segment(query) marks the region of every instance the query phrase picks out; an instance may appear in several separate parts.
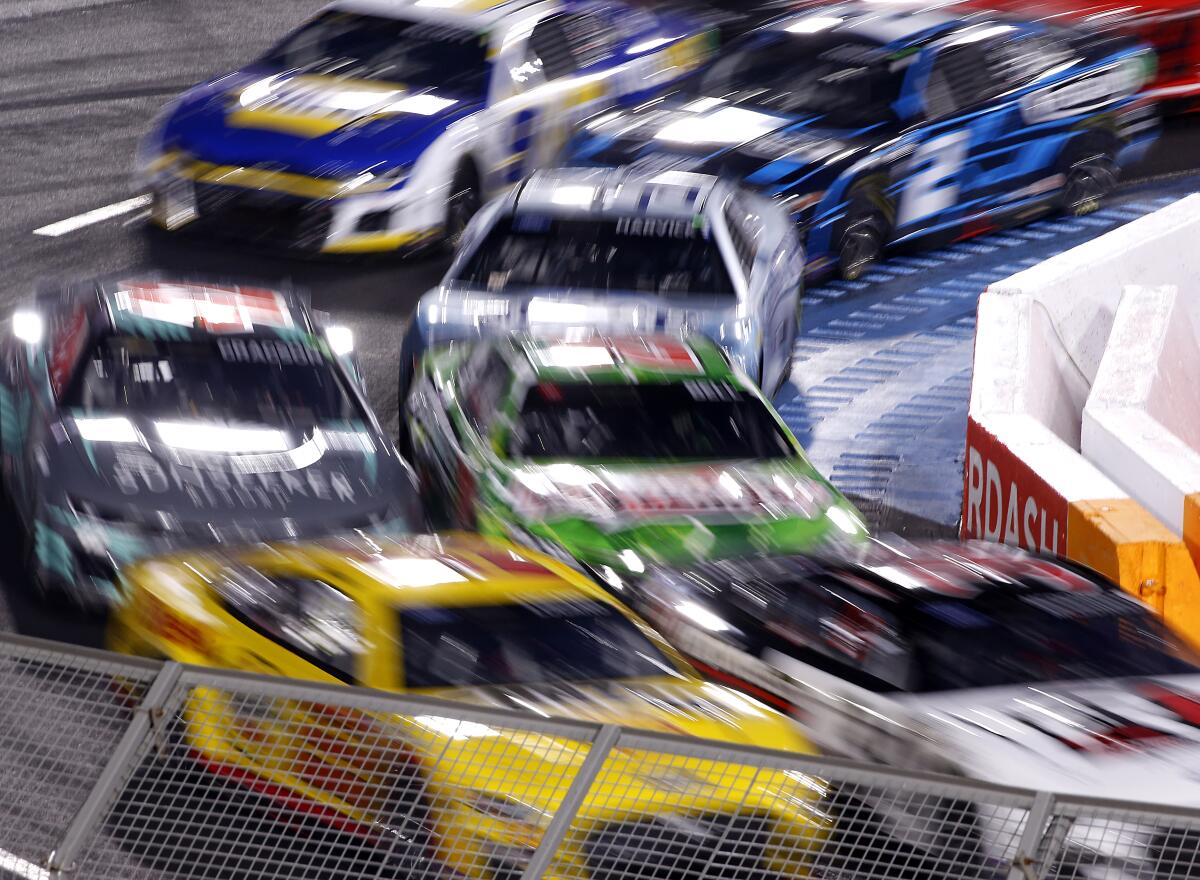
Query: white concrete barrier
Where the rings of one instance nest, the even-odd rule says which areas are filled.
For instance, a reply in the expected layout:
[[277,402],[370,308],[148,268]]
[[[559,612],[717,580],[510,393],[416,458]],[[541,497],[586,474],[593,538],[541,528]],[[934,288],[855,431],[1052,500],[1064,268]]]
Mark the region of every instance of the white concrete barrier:
[[1083,413],[1081,450],[1084,456],[1108,474],[1175,534],[1183,538],[1196,561],[1200,562],[1200,459],[1200,351],[1197,328],[1200,323],[1200,277],[1187,278],[1183,287],[1128,288],[1119,306],[1107,349]]
[[[1191,196],[989,287],[979,302],[973,381],[967,429],[962,534],[1065,555],[1104,571],[1200,638],[1200,580],[1182,539],[1187,521],[1196,520],[1196,547],[1200,552],[1200,502],[1200,487],[1199,455],[1195,472],[1179,465],[1200,448],[1200,307],[1185,309],[1180,302],[1197,302],[1200,284],[1200,196]],[[1189,286],[1193,295],[1173,297],[1168,310],[1160,285]],[[1175,360],[1165,369],[1161,353],[1170,350]]]

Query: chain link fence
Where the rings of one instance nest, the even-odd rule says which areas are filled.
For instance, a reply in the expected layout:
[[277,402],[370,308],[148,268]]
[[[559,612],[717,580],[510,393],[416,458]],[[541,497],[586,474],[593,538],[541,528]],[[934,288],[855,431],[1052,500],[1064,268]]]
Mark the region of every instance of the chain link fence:
[[469,878],[583,880],[767,880],[786,877],[1005,880],[1200,877],[1200,812],[1072,798],[840,761],[332,686],[144,661],[2,635],[0,651],[0,874],[26,880],[176,878]]

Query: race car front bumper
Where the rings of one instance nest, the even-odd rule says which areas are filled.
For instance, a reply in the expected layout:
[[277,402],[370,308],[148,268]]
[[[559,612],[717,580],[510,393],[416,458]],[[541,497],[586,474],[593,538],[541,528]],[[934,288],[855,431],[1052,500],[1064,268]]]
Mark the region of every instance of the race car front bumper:
[[169,231],[192,229],[247,242],[313,253],[344,254],[414,250],[435,241],[442,233],[449,187],[410,187],[401,179],[386,189],[353,186],[354,182],[308,177],[278,170],[215,165],[168,154],[150,163],[142,181],[151,198],[151,223]]

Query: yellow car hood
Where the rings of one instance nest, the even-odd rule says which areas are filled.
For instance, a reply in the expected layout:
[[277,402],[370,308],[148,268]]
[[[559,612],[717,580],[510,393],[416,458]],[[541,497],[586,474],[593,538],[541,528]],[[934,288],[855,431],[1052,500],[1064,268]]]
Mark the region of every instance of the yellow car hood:
[[487,707],[531,712],[539,715],[574,719],[735,743],[806,752],[813,751],[791,723],[781,715],[729,688],[699,681],[665,676],[657,678],[617,680],[574,684],[561,682],[533,685],[509,685],[420,691],[425,695]]

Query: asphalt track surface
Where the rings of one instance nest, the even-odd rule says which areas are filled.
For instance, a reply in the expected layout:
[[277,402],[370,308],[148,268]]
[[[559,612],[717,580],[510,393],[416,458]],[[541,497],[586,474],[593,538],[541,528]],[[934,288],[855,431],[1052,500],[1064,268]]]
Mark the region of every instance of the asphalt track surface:
[[[0,187],[0,318],[43,279],[75,278],[152,268],[180,275],[228,276],[269,283],[287,279],[312,291],[313,304],[353,330],[373,403],[384,424],[396,425],[396,367],[402,324],[421,294],[436,282],[445,268],[445,258],[435,254],[421,259],[300,260],[224,244],[147,234],[141,212],[130,212],[53,238],[34,234],[34,230],[132,197],[131,163],[136,143],[164,102],[187,86],[244,63],[321,5],[319,0],[0,0],[0,152],[5,162]],[[1177,174],[1200,163],[1200,125],[1173,124],[1142,168],[1134,169],[1132,176],[1179,188]],[[911,283],[912,273],[855,290],[816,290],[806,318],[806,334],[834,325],[848,313],[898,295],[889,285]],[[803,436],[821,443],[811,411],[797,395],[822,380],[809,374],[784,393],[785,412]],[[972,300],[935,313],[936,321],[954,323],[975,313]],[[0,546],[0,581],[11,584],[18,575],[13,557]],[[800,361],[819,355],[803,341],[797,350]],[[971,273],[970,256],[947,271]],[[71,635],[60,623],[43,634]]]

